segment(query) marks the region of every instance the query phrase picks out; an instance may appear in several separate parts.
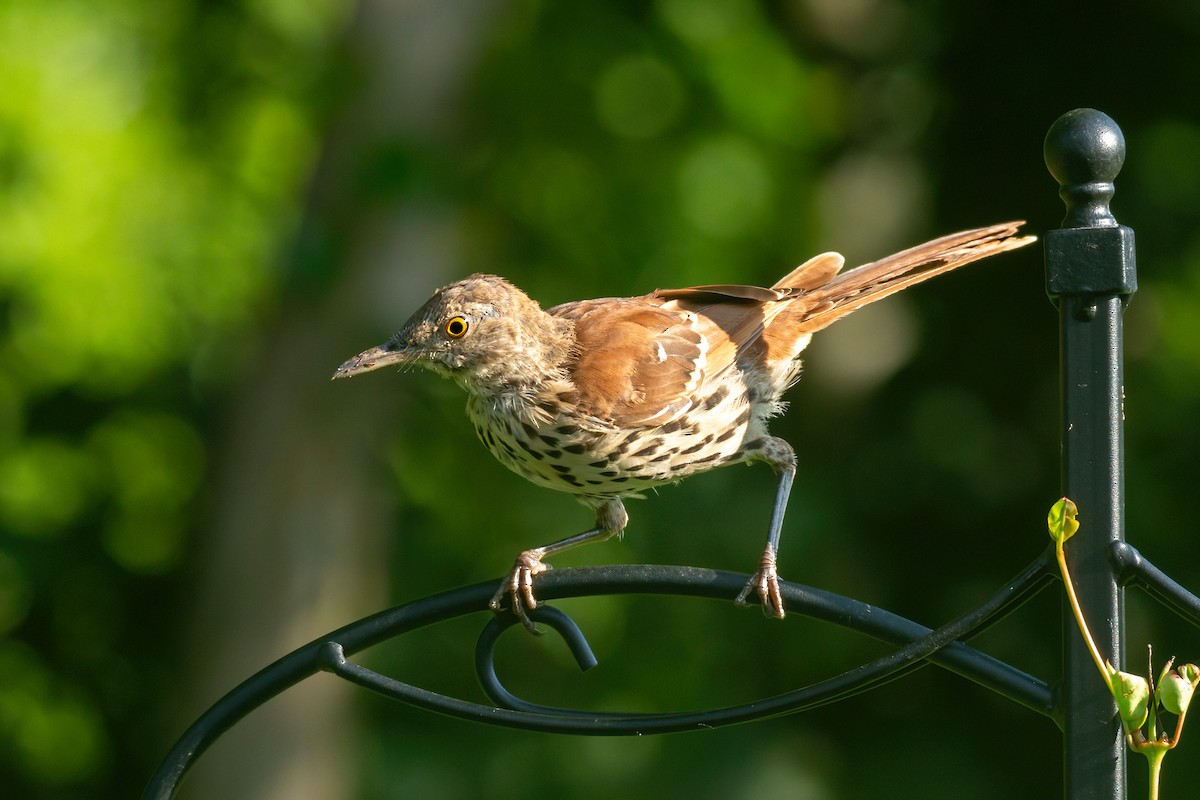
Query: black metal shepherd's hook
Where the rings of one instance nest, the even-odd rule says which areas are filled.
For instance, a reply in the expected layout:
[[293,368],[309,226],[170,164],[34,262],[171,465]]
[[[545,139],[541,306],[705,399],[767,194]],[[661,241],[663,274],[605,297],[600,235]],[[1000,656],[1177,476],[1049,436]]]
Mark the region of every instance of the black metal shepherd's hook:
[[[457,616],[485,611],[494,582],[448,591],[377,614],[323,636],[260,671],[221,699],[192,725],[169,752],[143,795],[144,800],[172,798],[185,773],[212,742],[254,709],[321,670],[395,699],[464,719],[535,730],[594,735],[627,735],[708,728],[813,708],[868,689],[928,663],[953,671],[1055,720],[1064,731],[1065,797],[1069,800],[1123,800],[1125,796],[1125,750],[1114,703],[1082,643],[1068,608],[1064,613],[1064,675],[1057,689],[963,643],[1054,581],[1054,559],[1048,550],[983,603],[936,630],[849,598],[792,583],[781,586],[790,612],[856,630],[895,645],[896,651],[836,676],[777,696],[736,707],[667,714],[603,714],[542,706],[515,697],[501,684],[492,664],[493,646],[511,620],[490,617],[477,645],[476,668],[494,707],[447,697],[383,676],[350,660],[355,653],[404,633]],[[1200,625],[1200,599],[1169,578],[1124,541],[1122,312],[1136,288],[1132,231],[1117,224],[1108,206],[1124,155],[1124,138],[1113,121],[1100,112],[1085,109],[1068,112],[1051,127],[1045,143],[1046,163],[1059,183],[1068,211],[1062,227],[1045,236],[1047,289],[1061,312],[1062,490],[1077,503],[1085,526],[1067,551],[1078,596],[1095,632],[1108,632],[1098,644],[1105,658],[1120,664],[1124,626],[1122,586],[1135,583],[1193,624]],[[618,593],[647,593],[730,599],[741,589],[747,576],[688,567],[623,566],[557,570],[538,578],[542,600]],[[584,636],[566,614],[545,607],[539,619],[564,637],[582,669],[594,662]]]
[[[1060,313],[1062,489],[1084,513],[1086,532],[1071,542],[1067,557],[1082,607],[1095,620],[1108,622],[1092,626],[1092,630],[1106,632],[1097,643],[1103,656],[1115,664],[1123,663],[1124,601],[1116,566],[1110,561],[1111,546],[1124,541],[1123,365],[1122,318],[1127,301],[1136,290],[1133,230],[1118,224],[1109,209],[1116,177],[1124,162],[1125,144],[1122,132],[1106,114],[1090,109],[1078,109],[1061,116],[1049,130],[1043,147],[1047,166],[1060,185],[1066,212],[1061,228],[1045,234],[1046,287]],[[1125,797],[1125,746],[1113,699],[1099,676],[1064,602],[1064,672],[1062,686],[1065,794],[1068,799]]]

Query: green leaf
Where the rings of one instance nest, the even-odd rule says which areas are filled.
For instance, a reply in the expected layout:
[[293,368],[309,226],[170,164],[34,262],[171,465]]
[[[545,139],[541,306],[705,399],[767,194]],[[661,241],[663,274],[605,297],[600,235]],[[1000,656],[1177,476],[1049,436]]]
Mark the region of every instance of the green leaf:
[[1068,498],[1063,497],[1052,506],[1048,515],[1047,520],[1050,536],[1056,542],[1065,542],[1073,536],[1079,528],[1077,517],[1078,510],[1076,504]]

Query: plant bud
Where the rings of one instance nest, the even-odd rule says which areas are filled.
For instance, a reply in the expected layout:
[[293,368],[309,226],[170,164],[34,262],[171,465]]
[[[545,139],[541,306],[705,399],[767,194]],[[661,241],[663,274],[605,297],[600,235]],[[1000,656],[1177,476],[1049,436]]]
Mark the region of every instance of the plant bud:
[[1131,731],[1140,729],[1148,717],[1148,705],[1150,694],[1148,681],[1143,677],[1117,670],[1109,666],[1110,675],[1113,679],[1113,691],[1119,712],[1127,730]]
[[1158,690],[1158,700],[1165,709],[1173,714],[1180,715],[1186,712],[1196,684],[1184,675],[1195,670],[1194,665],[1186,665],[1178,670],[1170,672],[1160,683]]

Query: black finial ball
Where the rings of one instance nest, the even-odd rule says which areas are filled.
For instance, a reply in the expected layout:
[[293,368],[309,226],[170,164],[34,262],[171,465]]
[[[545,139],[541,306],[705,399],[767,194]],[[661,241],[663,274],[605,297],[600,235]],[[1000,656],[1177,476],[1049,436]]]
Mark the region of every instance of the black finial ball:
[[1044,159],[1049,170],[1060,185],[1092,183],[1112,183],[1121,169],[1125,156],[1125,140],[1120,128],[1109,116],[1097,110],[1085,108],[1064,113],[1049,129],[1044,144]]
[[1109,116],[1097,110],[1084,108],[1071,111],[1061,116],[1049,129],[1044,144],[1044,157],[1048,169],[1060,185],[1060,194],[1068,211],[1062,225],[1069,228],[1117,226],[1108,205],[1114,193],[1113,182],[1120,171],[1125,159],[1125,141],[1121,130]]

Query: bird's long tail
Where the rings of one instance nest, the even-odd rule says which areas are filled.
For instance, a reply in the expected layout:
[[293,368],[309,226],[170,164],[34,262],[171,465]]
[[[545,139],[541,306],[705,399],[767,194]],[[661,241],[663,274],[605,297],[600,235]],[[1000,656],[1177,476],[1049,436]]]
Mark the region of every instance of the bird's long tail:
[[[1036,236],[1017,236],[1022,220],[947,235],[845,272],[836,272],[842,261],[835,253],[819,256],[798,268],[775,284],[774,289],[800,288],[805,290],[802,300],[795,304],[804,320],[796,320],[805,333],[816,332],[855,310],[915,284],[983,258],[1022,247],[1036,241]],[[781,310],[779,322],[784,322],[790,314],[787,308]]]

